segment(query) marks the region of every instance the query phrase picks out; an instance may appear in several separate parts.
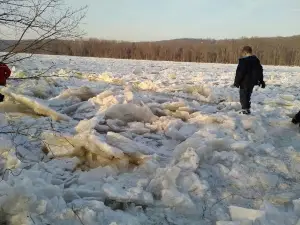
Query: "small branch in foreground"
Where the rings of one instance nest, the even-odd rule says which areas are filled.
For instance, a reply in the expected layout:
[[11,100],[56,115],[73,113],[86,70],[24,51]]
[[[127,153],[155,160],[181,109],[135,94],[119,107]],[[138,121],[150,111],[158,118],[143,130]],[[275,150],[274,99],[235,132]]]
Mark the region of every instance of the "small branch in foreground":
[[76,78],[76,76],[68,76],[52,75],[48,75],[46,76],[34,76],[19,78],[9,78],[9,80],[20,80],[35,79],[45,78],[54,77],[59,77],[66,78],[64,77],[72,78]]
[[[5,28],[6,33],[12,33],[10,39],[17,39],[14,41],[10,41],[0,40],[0,51],[6,53],[0,56],[0,61],[9,64],[29,58],[34,54],[38,53],[45,49],[49,48],[50,44],[56,40],[80,38],[85,33],[80,30],[81,22],[86,14],[87,7],[85,6],[75,9],[66,5],[64,0],[0,0],[0,26]],[[17,56],[18,53],[30,53],[30,56]],[[35,38],[28,40],[27,39],[29,35]]]

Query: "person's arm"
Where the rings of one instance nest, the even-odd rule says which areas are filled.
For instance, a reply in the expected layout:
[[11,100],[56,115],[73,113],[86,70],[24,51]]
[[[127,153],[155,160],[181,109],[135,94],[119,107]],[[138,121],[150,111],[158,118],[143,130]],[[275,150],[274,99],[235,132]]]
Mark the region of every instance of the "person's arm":
[[239,63],[236,70],[236,74],[234,82],[234,86],[239,88],[241,83],[244,78],[245,74],[245,66],[242,60],[240,58]]
[[7,80],[10,76],[11,74],[11,71],[7,65],[5,65],[4,68],[5,76]]
[[263,88],[265,88],[266,85],[265,85],[263,73],[263,68],[259,60],[259,67],[258,65],[259,71],[258,70],[259,74],[259,77],[258,82],[259,80],[259,85]]
[[263,68],[261,64],[259,64],[259,72],[260,76],[259,79],[260,83],[263,83],[264,81],[263,72]]

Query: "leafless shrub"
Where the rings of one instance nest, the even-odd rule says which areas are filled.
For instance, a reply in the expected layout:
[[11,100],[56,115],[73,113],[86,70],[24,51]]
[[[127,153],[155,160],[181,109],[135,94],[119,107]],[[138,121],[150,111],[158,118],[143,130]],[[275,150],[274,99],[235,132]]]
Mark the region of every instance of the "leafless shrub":
[[[83,33],[79,30],[79,26],[86,13],[86,7],[76,9],[66,6],[64,0],[0,0],[0,36],[2,40],[0,42],[0,51],[5,52],[1,57],[1,62],[11,63],[22,60],[29,57],[33,54],[37,53],[42,50],[46,51],[48,45],[53,41],[59,39],[72,39],[80,37]],[[25,53],[31,53],[25,56],[17,56],[17,54],[22,52]],[[4,41],[5,37],[7,39],[16,39],[13,41]]]

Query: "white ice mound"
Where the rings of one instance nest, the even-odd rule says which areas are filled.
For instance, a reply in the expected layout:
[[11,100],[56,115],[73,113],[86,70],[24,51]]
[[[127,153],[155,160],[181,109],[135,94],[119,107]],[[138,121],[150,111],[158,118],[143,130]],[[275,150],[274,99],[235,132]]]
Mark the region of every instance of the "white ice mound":
[[46,131],[42,133],[42,138],[44,146],[45,149],[50,157],[59,157],[70,156],[74,155],[76,150],[73,145],[72,142],[74,142],[74,137],[70,135],[66,134],[62,134],[55,132]]
[[71,120],[71,118],[66,115],[59,113],[52,109],[48,107],[46,103],[39,99],[37,99],[30,97],[18,94],[13,93],[10,89],[6,88],[2,88],[0,91],[3,94],[12,98],[16,101],[27,106],[29,108],[30,108],[36,113],[40,115],[52,117],[51,118],[56,121],[62,120],[67,121]]
[[141,90],[152,90],[154,91],[158,89],[158,88],[155,83],[154,84],[151,80],[148,80],[144,81],[138,84],[137,87]]
[[0,113],[0,126],[6,126],[8,123],[6,118],[5,115]]
[[17,168],[20,164],[21,163],[19,159],[16,157],[15,152],[14,145],[10,139],[4,136],[0,137],[0,172],[3,172],[3,169],[10,169]]
[[154,152],[154,150],[153,150],[149,147],[140,143],[138,143],[127,138],[119,134],[111,132],[108,132],[107,135],[107,143],[120,149],[125,153],[129,155],[130,156],[141,156],[141,152],[143,154],[153,154]]
[[179,159],[184,152],[189,148],[195,149],[201,159],[206,155],[210,154],[212,150],[208,148],[207,147],[203,139],[198,137],[200,136],[196,134],[194,134],[194,135],[184,141],[175,147],[173,154],[175,159]]
[[142,75],[144,72],[142,68],[141,67],[137,67],[131,72],[135,75]]
[[[0,104],[0,113],[10,113],[22,115],[35,115],[35,112],[34,112],[29,108],[26,106],[22,104],[20,104],[10,101],[5,101],[1,103]],[[2,124],[1,122],[2,118],[1,120],[2,117],[0,115],[0,125]]]
[[79,88],[74,88],[65,90],[58,96],[54,99],[67,99],[71,97],[76,97],[80,99],[82,101],[86,101],[91,98],[95,96],[96,96],[96,94],[91,88],[84,86],[83,86]]
[[143,122],[152,122],[156,120],[157,118],[152,112],[149,107],[145,106],[140,106],[130,103],[126,104],[117,104],[110,107],[105,113],[105,117],[108,119],[117,119],[121,120],[125,122],[136,122],[134,121]]
[[288,101],[294,101],[295,100],[295,96],[294,95],[290,95],[286,94],[285,95],[281,95],[280,97],[285,100]]
[[119,103],[117,98],[115,97],[113,92],[111,90],[107,90],[102,92],[93,98],[89,100],[92,100],[90,101],[101,106],[106,109],[107,108],[111,106]]
[[132,187],[126,190],[123,188],[119,186],[110,184],[104,184],[102,188],[105,194],[109,199],[114,200],[120,202],[133,202],[137,204],[145,205],[149,205],[153,204],[154,200],[152,194],[143,190],[142,188],[136,187]]
[[243,208],[235,206],[230,206],[229,209],[231,217],[233,221],[243,221],[248,220],[255,221],[255,220],[264,216],[264,212],[259,210],[255,210],[251,209]]
[[84,133],[82,134],[77,134],[74,138],[74,145],[77,147],[83,147],[88,150],[88,151],[97,155],[104,155],[107,157],[123,158],[124,154],[121,150],[106,143],[105,140],[101,139],[101,137],[91,133],[91,134]]
[[[95,134],[86,132],[73,136],[68,134],[64,134],[54,133],[50,131],[45,131],[42,135],[44,146],[44,152],[51,158],[55,157],[60,158],[71,158],[75,157],[77,159],[77,168],[94,168],[101,167],[110,166],[117,171],[127,171],[130,167],[134,167],[143,163],[148,159],[141,153],[130,150],[132,152],[124,152],[120,149],[114,146],[108,144],[103,136],[99,136]],[[130,146],[126,148],[128,150]]]
[[86,119],[80,121],[75,128],[75,129],[77,132],[78,133],[89,132],[93,130],[94,129],[98,130],[97,127],[101,125],[98,124],[100,123],[98,122],[102,120],[102,117],[94,117],[88,120]]

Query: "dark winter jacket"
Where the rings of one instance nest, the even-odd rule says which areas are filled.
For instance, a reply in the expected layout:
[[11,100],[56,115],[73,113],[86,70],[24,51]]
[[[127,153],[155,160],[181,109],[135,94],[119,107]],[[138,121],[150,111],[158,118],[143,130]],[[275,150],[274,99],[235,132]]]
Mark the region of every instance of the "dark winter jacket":
[[6,64],[2,63],[0,63],[0,86],[4,86],[6,85],[6,81],[11,74],[11,71]]
[[250,56],[244,57],[239,59],[239,63],[237,68],[236,73],[234,84],[234,86],[238,87],[242,89],[250,89],[254,87],[256,85],[262,84],[264,82],[263,79],[263,68],[261,64],[259,59],[255,56],[253,55],[254,56]]

